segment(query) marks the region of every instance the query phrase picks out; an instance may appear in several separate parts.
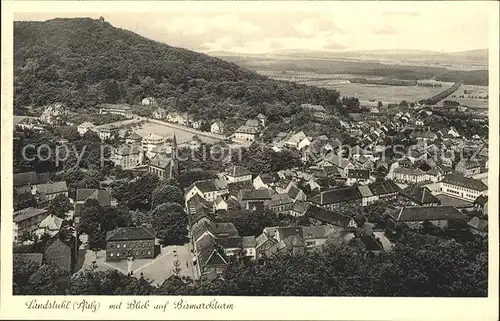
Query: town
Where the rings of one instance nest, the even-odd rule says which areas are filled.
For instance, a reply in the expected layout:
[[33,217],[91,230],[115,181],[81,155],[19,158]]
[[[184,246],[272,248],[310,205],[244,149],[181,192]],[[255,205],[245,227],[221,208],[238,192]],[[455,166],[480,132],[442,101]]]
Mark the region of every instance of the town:
[[[113,26],[104,17],[21,20],[14,23],[13,173],[13,256],[13,295],[105,295],[405,297],[488,297],[488,192],[490,164],[489,155],[488,82],[488,50],[481,49],[455,54],[432,52],[375,53],[375,61],[337,58],[358,55],[359,51],[313,51],[308,44],[298,53],[237,56],[180,47],[129,31],[123,21]],[[324,23],[310,24],[307,16],[296,22],[282,22],[302,40],[308,26],[320,28]],[[198,303],[179,300],[182,309]],[[475,58],[471,66],[461,55]],[[376,55],[391,55],[387,61]]]
[[[51,132],[57,146],[83,141],[112,146],[105,168],[89,164],[86,169],[67,168],[67,156],[63,172],[38,173],[34,171],[16,173],[13,177],[15,197],[14,227],[15,259],[31,261],[39,268],[48,263],[75,275],[89,268],[104,270],[114,269],[124,274],[149,279],[159,286],[173,277],[185,276],[194,279],[216,279],[234,260],[245,259],[262,262],[281,256],[296,256],[321,249],[330,242],[342,244],[360,244],[371,253],[390,252],[401,239],[400,226],[407,227],[408,242],[417,247],[446,241],[451,238],[463,241],[468,238],[481,241],[487,238],[488,144],[486,137],[475,134],[469,137],[453,127],[436,129],[427,123],[437,108],[414,103],[396,108],[370,107],[366,113],[349,114],[345,119],[329,113],[320,105],[303,104],[301,108],[320,121],[335,119],[353,140],[348,146],[337,137],[309,136],[302,131],[280,132],[267,143],[261,139],[268,125],[267,117],[260,112],[232,132],[226,131],[224,121],[197,119],[162,108],[153,97],[146,97],[139,106],[148,106],[152,114],[142,117],[133,113],[133,107],[125,104],[103,104],[98,108],[100,116],[119,115],[119,120],[97,125],[87,121],[77,124],[70,122],[71,115],[62,103],[46,106],[39,118],[16,116],[16,135],[19,139]],[[276,171],[253,172],[243,165],[253,161],[234,157],[237,149],[288,155],[293,159]],[[207,147],[219,146],[224,155],[214,168],[190,168],[193,159],[181,155]],[[409,150],[397,155],[387,142],[398,141]]]

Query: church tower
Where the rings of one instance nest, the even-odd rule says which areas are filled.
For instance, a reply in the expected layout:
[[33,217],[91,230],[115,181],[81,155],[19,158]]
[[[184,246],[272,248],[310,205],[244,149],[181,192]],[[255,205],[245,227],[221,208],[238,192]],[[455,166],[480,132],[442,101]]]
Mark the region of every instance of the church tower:
[[177,176],[178,172],[177,153],[177,142],[175,133],[174,133],[172,141],[171,156],[170,166],[169,177],[171,178]]

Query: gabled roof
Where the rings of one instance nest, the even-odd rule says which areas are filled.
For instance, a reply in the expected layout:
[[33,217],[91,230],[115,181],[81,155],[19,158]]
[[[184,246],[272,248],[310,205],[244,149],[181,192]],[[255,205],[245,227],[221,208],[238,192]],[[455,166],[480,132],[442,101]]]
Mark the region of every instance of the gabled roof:
[[301,132],[296,133],[286,140],[286,143],[293,144],[298,144],[303,140],[307,138],[307,137],[303,131],[299,131]]
[[63,221],[63,219],[58,217],[54,215],[49,215],[40,223],[39,228],[45,228],[54,231],[54,230],[58,230],[61,228]]
[[317,226],[304,226],[302,227],[303,235],[304,240],[313,239],[327,238],[329,231],[329,230],[326,225],[321,225]]
[[373,195],[385,195],[399,192],[400,190],[399,186],[393,181],[391,180],[386,180],[388,181],[377,182],[369,184],[368,186]]
[[345,187],[334,189],[328,191],[322,192],[311,199],[312,202],[317,204],[324,205],[355,200],[361,199],[362,197],[357,187],[352,186],[350,187]]
[[461,175],[455,174],[451,174],[446,176],[445,176],[441,182],[444,183],[470,189],[481,192],[484,191],[488,190],[488,188],[486,184],[485,184],[480,180],[465,177]]
[[310,203],[302,201],[296,201],[293,206],[292,211],[299,213],[304,216],[310,206],[312,206]]
[[401,222],[421,221],[436,220],[466,220],[466,218],[458,209],[453,206],[426,206],[422,207],[418,206],[419,207],[403,207],[398,214],[390,214],[396,221]]
[[260,133],[260,129],[257,127],[245,125],[241,125],[236,131],[236,133],[254,134],[256,134]]
[[30,207],[17,211],[13,213],[13,221],[17,223],[31,218],[40,215],[46,214],[48,211],[45,209],[41,209]]
[[227,249],[242,248],[243,246],[242,238],[238,236],[239,237],[233,237],[217,239],[216,241],[222,248]]
[[36,185],[36,189],[39,193],[47,195],[48,194],[50,194],[68,192],[68,188],[66,182],[64,181],[59,181],[59,182],[40,184]]
[[270,200],[266,200],[264,203],[265,205],[270,207],[283,205],[285,204],[289,204],[293,203],[293,199],[287,194],[273,194]]
[[259,174],[259,176],[258,176],[262,181],[265,184],[269,184],[278,182],[280,179],[279,175],[278,174],[273,172],[274,173],[267,173]]
[[421,205],[427,204],[440,203],[440,200],[434,196],[428,188],[416,185],[412,186],[409,186],[403,190],[400,191],[401,194],[411,199],[415,202]]
[[38,183],[38,180],[37,173],[34,171],[31,172],[19,173],[13,175],[13,183],[14,187],[22,186],[27,185],[33,185]]
[[145,227],[139,226],[141,227],[130,227],[118,228],[114,230],[106,232],[106,241],[111,241],[134,240],[154,240],[155,236],[153,231],[148,229]]
[[246,126],[251,127],[257,127],[261,124],[260,123],[257,119],[248,119],[245,124]]
[[76,197],[75,201],[78,202],[85,201],[89,199],[94,199],[98,201],[101,206],[110,206],[111,204],[111,196],[109,192],[105,190],[91,189],[77,189],[76,193]]
[[92,128],[96,127],[93,123],[89,122],[84,122],[79,125],[77,126],[80,128]]
[[488,232],[488,221],[480,219],[477,217],[473,217],[467,224],[474,229],[480,231]]
[[337,226],[344,227],[348,227],[348,226],[352,219],[348,216],[343,215],[339,213],[326,210],[320,207],[314,206],[310,206],[306,212],[306,216],[316,219],[324,223],[331,224]]
[[266,189],[243,189],[245,190],[240,190],[239,197],[240,201],[255,200],[271,200],[271,195],[270,190]]
[[292,199],[296,199],[296,197],[300,194],[298,193],[304,192],[301,189],[294,185],[292,186],[291,186],[287,193],[290,198]]
[[209,180],[203,180],[193,183],[187,190],[193,189],[191,188],[195,186],[203,193],[207,193],[210,192],[219,191],[224,189],[228,186],[224,184],[218,179],[207,179]]
[[123,156],[130,155],[139,154],[143,151],[141,146],[138,144],[124,144],[120,146],[113,152],[117,155],[121,155]]
[[394,169],[393,173],[397,173],[401,174],[408,175],[420,176],[425,175],[425,172],[419,168],[411,168],[399,167],[395,169]]
[[226,171],[227,175],[234,177],[238,177],[252,175],[252,173],[243,167],[241,166],[233,166],[227,172]]
[[488,196],[484,195],[479,195],[474,202],[474,204],[482,206],[486,205],[488,202]]
[[243,248],[257,247],[256,246],[256,240],[255,236],[243,236],[242,239],[242,244]]
[[235,237],[239,236],[238,232],[235,227],[233,223],[206,222],[195,227],[192,232],[193,236],[195,240],[197,239],[207,231],[211,234],[216,238],[226,238]]
[[259,235],[256,239],[256,248],[258,248],[264,244],[265,242],[269,241],[275,244],[277,243],[277,240],[275,239],[271,236],[264,232],[263,233]]
[[258,120],[259,119],[267,119],[267,118],[264,114],[260,113],[257,115]]
[[129,133],[129,134],[125,136],[125,139],[137,140],[141,140],[143,138],[135,132],[133,132]]
[[149,165],[158,168],[163,169],[167,169],[172,164],[172,160],[170,156],[166,154],[157,154],[151,159]]

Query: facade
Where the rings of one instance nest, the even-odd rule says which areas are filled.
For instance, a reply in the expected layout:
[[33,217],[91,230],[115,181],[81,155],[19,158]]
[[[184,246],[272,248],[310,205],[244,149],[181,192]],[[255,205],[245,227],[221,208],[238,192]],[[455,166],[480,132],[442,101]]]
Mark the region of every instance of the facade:
[[31,193],[34,195],[40,195],[45,201],[49,201],[53,199],[58,195],[63,195],[68,197],[68,189],[67,185],[65,181],[61,181],[59,182],[49,183],[33,185],[31,188]]
[[206,180],[198,181],[189,186],[186,190],[185,200],[188,201],[194,196],[198,194],[204,199],[209,202],[214,202],[218,196],[227,195],[229,192],[227,186],[227,184],[218,179],[210,179]]
[[225,127],[223,123],[220,121],[215,121],[215,122],[211,124],[211,132],[215,134],[218,134],[223,135],[225,131]]
[[124,169],[129,169],[133,168],[142,164],[144,155],[141,145],[137,144],[124,144],[114,150],[111,158],[115,166],[120,166]]
[[63,221],[63,219],[51,214],[45,218],[39,225],[38,228],[35,233],[40,237],[44,234],[47,234],[51,236],[51,237],[56,235],[59,231],[62,225]]
[[469,178],[459,175],[455,174],[451,174],[444,177],[440,183],[441,187],[441,192],[447,195],[451,196],[468,201],[473,202],[481,195],[487,195],[488,187],[480,180]]
[[42,122],[51,125],[60,125],[65,123],[64,119],[67,114],[67,111],[65,107],[60,103],[56,103],[46,107],[42,114],[41,113],[40,119]]
[[116,261],[125,260],[131,257],[135,259],[154,259],[159,253],[159,240],[155,237],[154,232],[144,227],[128,227],[126,228],[120,228],[107,232],[106,237],[106,261]]
[[232,166],[227,172],[226,170],[225,176],[228,183],[243,182],[252,180],[252,173],[244,168],[245,167],[237,166]]
[[153,157],[150,161],[148,168],[148,172],[159,177],[161,179],[167,179],[172,178],[177,176],[178,172],[178,165],[177,161],[175,157],[175,152],[170,155],[166,154],[158,154]]
[[121,115],[126,117],[127,118],[131,118],[133,117],[132,112],[132,108],[130,105],[126,104],[103,104],[99,106],[100,114],[103,114],[108,113]]
[[315,196],[310,199],[311,203],[324,208],[328,210],[333,210],[349,204],[358,205],[362,205],[362,196],[359,190],[355,185],[351,187],[344,187],[322,192]]
[[51,243],[45,248],[44,255],[44,259],[47,264],[58,267],[68,272],[72,273],[76,262],[76,238],[71,238],[68,240],[63,240],[57,235],[53,237],[53,238]]
[[166,142],[166,138],[153,133],[151,133],[148,135],[143,137],[141,143],[142,148],[144,152],[148,155],[155,149],[165,144]]
[[103,125],[96,128],[97,131],[100,139],[103,141],[113,139],[117,137],[118,136],[119,128],[116,127],[111,124],[106,124],[108,125]]
[[259,136],[261,132],[259,128],[257,127],[252,126],[242,125],[235,131],[234,135],[235,139],[246,141],[255,141],[255,139]]
[[413,185],[415,186],[410,186],[400,191],[400,196],[404,199],[408,200],[413,206],[436,206],[441,204],[440,200],[434,196],[429,188],[421,186]]
[[463,159],[456,164],[455,168],[455,172],[459,173],[466,177],[470,177],[481,172],[481,168],[480,164],[477,160]]
[[417,169],[410,168],[400,167],[393,170],[393,179],[398,182],[409,183],[419,183],[423,182],[427,180],[427,176],[425,172],[420,169],[416,168]]
[[43,220],[49,216],[48,210],[44,209],[39,209],[31,207],[13,213],[13,223],[14,221],[13,230],[13,242],[18,243],[23,234],[35,232],[38,227]]
[[157,103],[155,98],[153,97],[147,97],[143,99],[142,98],[141,104],[144,106],[156,105]]
[[77,127],[77,129],[78,133],[83,136],[84,134],[90,130],[95,130],[96,126],[93,123],[89,122],[85,122],[81,124]]

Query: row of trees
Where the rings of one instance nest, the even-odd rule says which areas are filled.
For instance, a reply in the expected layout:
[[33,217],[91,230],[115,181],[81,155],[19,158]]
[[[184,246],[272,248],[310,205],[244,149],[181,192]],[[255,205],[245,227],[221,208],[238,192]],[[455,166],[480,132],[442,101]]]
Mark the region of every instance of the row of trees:
[[137,279],[113,270],[106,272],[87,271],[71,277],[59,270],[46,265],[36,272],[36,268],[26,263],[14,265],[14,290],[16,294],[87,295],[229,295],[252,296],[377,296],[446,297],[487,297],[487,251],[474,245],[477,251],[472,251],[468,246],[464,246],[452,241],[437,245],[413,248],[398,244],[392,252],[374,255],[362,247],[354,247],[328,242],[323,251],[295,257],[284,256],[262,261],[252,262],[247,260],[233,261],[219,279],[194,281],[185,277],[171,277],[160,287],[156,287],[143,277]]

